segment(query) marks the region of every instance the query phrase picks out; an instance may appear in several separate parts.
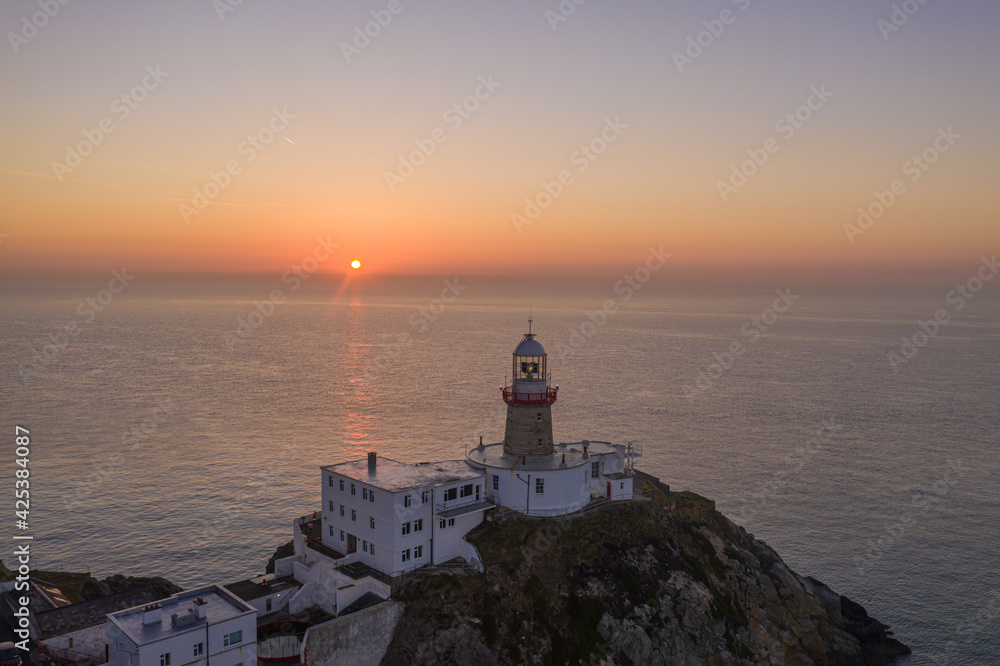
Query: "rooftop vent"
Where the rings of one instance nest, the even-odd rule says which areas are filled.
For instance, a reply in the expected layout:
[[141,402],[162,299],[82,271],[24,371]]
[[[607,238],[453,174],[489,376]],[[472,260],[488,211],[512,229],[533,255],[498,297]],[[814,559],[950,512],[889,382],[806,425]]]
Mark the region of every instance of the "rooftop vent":
[[155,624],[161,622],[162,616],[162,606],[158,603],[154,603],[143,607],[142,612],[143,625]]
[[182,614],[174,613],[171,614],[172,627],[179,628],[189,626],[195,623],[198,618],[197,614],[194,608],[190,608]]
[[194,604],[195,604],[194,608],[198,619],[205,619],[207,614],[207,602],[203,597],[199,597],[195,599]]

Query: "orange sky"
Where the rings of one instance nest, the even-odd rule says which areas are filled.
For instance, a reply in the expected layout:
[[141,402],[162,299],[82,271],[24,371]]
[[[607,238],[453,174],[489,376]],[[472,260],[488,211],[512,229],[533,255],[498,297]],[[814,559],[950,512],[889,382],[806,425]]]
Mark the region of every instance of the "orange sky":
[[[102,273],[122,264],[144,272],[281,272],[311,252],[319,235],[340,245],[321,271],[340,272],[356,257],[368,273],[604,274],[637,265],[651,244],[673,253],[676,275],[741,277],[778,269],[819,281],[914,281],[964,268],[996,250],[999,202],[992,194],[995,177],[998,44],[983,25],[997,19],[997,8],[969,9],[962,17],[930,5],[887,41],[876,27],[881,10],[857,1],[817,11],[749,9],[680,73],[673,58],[713,15],[702,7],[636,2],[624,13],[594,5],[553,30],[541,10],[524,5],[467,8],[441,16],[441,8],[410,6],[348,63],[340,47],[366,19],[366,12],[308,3],[309,13],[247,5],[221,19],[205,9],[67,6],[17,52],[4,54],[0,173],[0,274]],[[861,234],[846,228],[896,180],[902,194]],[[731,172],[770,145],[772,150],[740,187]],[[546,201],[546,184],[558,196],[532,221],[526,200]],[[211,192],[213,175],[226,185],[196,214],[197,193]],[[425,153],[411,174],[399,162],[422,145]],[[8,4],[0,14],[3,25],[18,25],[22,16]],[[908,161],[928,150],[936,161],[923,170]],[[68,169],[70,148],[90,153]],[[589,143],[601,152],[588,157],[580,149]],[[793,132],[785,116],[799,113]]]

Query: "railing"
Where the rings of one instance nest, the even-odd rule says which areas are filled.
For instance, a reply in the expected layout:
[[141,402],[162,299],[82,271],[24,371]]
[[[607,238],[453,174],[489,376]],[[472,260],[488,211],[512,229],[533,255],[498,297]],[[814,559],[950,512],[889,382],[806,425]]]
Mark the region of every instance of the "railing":
[[486,508],[496,503],[496,499],[488,493],[484,498],[470,498],[460,503],[455,501],[438,504],[435,504],[434,511],[435,515],[447,514],[454,512],[451,516],[461,515],[467,508],[469,512]]
[[557,397],[557,391],[549,386],[545,392],[515,392],[513,387],[502,387],[503,400],[508,403],[523,404],[551,404],[555,402]]

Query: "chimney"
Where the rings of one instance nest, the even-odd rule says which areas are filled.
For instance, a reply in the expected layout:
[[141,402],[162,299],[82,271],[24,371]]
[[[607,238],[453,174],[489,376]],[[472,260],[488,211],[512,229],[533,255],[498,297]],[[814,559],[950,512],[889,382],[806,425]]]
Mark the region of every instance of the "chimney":
[[194,602],[194,606],[196,613],[198,619],[205,619],[207,615],[207,601],[201,597],[197,597]]
[[377,452],[368,452],[368,465],[369,469],[375,468],[377,463]]
[[160,623],[162,619],[162,606],[158,603],[154,603],[144,607],[142,610],[142,615],[143,625],[148,625]]
[[584,444],[583,449],[585,459],[586,458],[588,454],[588,444]]

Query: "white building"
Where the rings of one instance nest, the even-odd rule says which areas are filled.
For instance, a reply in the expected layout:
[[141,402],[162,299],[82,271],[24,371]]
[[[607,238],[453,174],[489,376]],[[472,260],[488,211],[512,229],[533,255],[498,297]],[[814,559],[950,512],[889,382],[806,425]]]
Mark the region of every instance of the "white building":
[[178,593],[154,603],[108,614],[108,634],[109,664],[116,666],[181,666],[189,664],[217,664],[221,666],[257,666],[256,642],[257,610],[221,586],[212,585]]
[[486,499],[483,474],[462,461],[450,461],[412,465],[385,458],[379,459],[375,453],[369,453],[368,460],[354,461],[323,467],[323,544],[345,555],[357,554],[356,560],[391,576],[429,564],[437,564],[465,555],[469,545],[462,539],[467,532],[482,522],[484,511],[492,506]]
[[497,505],[535,516],[562,515],[582,509],[593,500],[631,500],[633,464],[639,452],[631,446],[600,442],[554,443],[550,410],[558,391],[549,384],[546,353],[529,328],[528,332],[513,353],[513,383],[501,390],[509,409],[504,442],[479,446],[468,453],[466,459],[431,463],[407,464],[368,453],[368,458],[321,467],[322,510],[294,521],[295,554],[275,562],[275,573],[302,582],[302,587],[287,601],[290,614],[314,605],[336,615],[369,593],[383,599],[389,598],[391,578],[428,564],[439,564],[460,558],[482,570],[479,552],[463,537],[483,521],[485,511]]
[[547,366],[547,354],[530,330],[530,321],[529,330],[513,353],[511,386],[502,387],[502,396],[508,407],[504,442],[478,446],[467,454],[467,464],[487,475],[487,497],[497,504],[529,515],[544,516],[562,515],[580,510],[593,499],[603,497],[609,500],[627,500],[632,498],[632,477],[634,460],[641,455],[637,447],[602,442],[554,443],[551,408],[557,399],[558,387],[551,387]]

